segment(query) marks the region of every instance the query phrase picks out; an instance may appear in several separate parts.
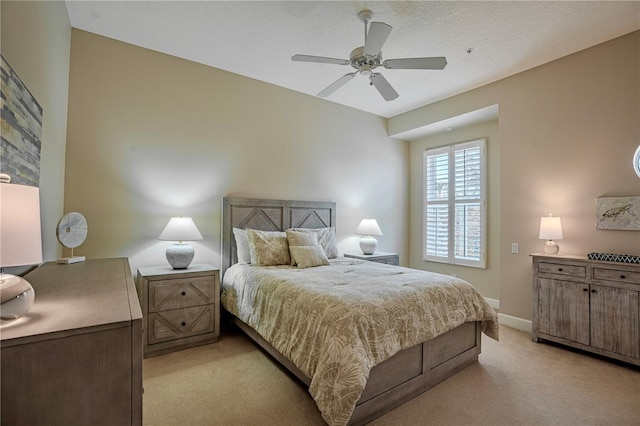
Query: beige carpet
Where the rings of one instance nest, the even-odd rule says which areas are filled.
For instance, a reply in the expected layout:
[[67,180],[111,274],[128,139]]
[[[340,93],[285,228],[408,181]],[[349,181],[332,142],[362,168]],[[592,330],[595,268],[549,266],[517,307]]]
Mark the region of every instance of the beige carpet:
[[[478,362],[451,378],[371,423],[376,426],[401,425],[585,425],[640,426],[640,369],[609,361],[549,344],[534,344],[527,333],[501,326],[501,341],[496,342],[483,335],[483,351]],[[225,328],[218,343],[146,359],[144,363],[144,425],[324,425],[323,421],[306,389],[235,328]]]

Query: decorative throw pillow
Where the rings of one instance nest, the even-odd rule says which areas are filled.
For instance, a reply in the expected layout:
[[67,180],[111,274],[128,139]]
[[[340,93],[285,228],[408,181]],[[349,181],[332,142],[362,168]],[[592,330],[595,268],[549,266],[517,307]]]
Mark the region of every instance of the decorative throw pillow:
[[339,256],[339,252],[337,246],[335,227],[327,227],[323,228],[319,228],[315,229],[307,228],[291,228],[294,230],[303,232],[316,233],[318,237],[318,242],[325,252],[326,257],[329,259],[337,258]]
[[248,238],[251,263],[258,266],[264,266],[287,265],[291,263],[287,239],[285,232],[271,231],[264,231],[247,229],[247,234]]
[[251,263],[251,259],[249,247],[249,243],[246,229],[233,228],[233,233],[235,238],[236,244],[237,259],[238,263],[242,263],[247,264]]
[[323,248],[327,257],[327,258],[331,259],[339,257],[339,252],[337,247],[336,232],[335,227],[327,227],[318,229],[318,239],[319,243]]
[[307,232],[291,229],[285,231],[287,238],[289,246],[300,246],[319,245],[317,232]]
[[330,264],[321,245],[311,245],[309,246],[294,246],[289,248],[291,252],[292,257],[294,257],[298,268],[306,268]]
[[285,231],[286,233],[290,253],[291,257],[291,265],[295,266],[297,262],[290,247],[297,246],[309,246],[318,245],[318,236],[316,232],[307,232],[289,229]]

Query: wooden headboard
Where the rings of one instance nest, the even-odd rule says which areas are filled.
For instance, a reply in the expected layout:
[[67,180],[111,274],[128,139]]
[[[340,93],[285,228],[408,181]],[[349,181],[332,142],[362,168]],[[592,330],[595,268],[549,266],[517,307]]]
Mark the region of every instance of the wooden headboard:
[[223,276],[226,269],[237,262],[236,245],[233,233],[233,228],[248,228],[269,231],[283,231],[289,228],[319,228],[335,226],[336,222],[336,202],[279,200],[238,198],[224,197],[222,215],[222,254],[221,277]]

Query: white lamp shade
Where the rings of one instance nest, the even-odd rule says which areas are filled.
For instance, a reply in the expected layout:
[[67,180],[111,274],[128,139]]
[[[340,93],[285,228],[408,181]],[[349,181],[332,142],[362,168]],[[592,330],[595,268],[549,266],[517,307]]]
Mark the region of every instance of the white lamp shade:
[[2,183],[0,187],[0,266],[7,267],[38,264],[42,262],[42,249],[39,192],[39,188],[25,185]]
[[356,234],[363,235],[372,236],[374,235],[379,236],[383,234],[375,219],[363,219],[360,223],[355,232]]
[[204,239],[191,217],[172,217],[161,233],[158,239],[172,241],[191,241]]
[[560,217],[554,217],[550,216],[548,217],[542,217],[540,223],[539,238],[547,240],[559,240],[563,239],[563,235],[561,222]]

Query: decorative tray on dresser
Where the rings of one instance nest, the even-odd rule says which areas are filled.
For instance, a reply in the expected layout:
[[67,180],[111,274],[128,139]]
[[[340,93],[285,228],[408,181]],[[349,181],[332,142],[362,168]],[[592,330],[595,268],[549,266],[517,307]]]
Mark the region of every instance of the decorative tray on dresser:
[[552,341],[640,366],[640,265],[631,263],[600,261],[577,256],[538,255],[533,254],[533,340],[537,342],[542,339]]

